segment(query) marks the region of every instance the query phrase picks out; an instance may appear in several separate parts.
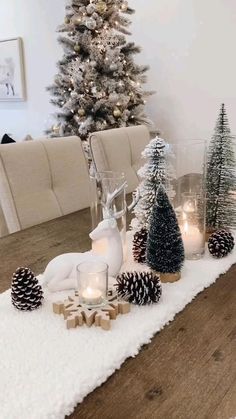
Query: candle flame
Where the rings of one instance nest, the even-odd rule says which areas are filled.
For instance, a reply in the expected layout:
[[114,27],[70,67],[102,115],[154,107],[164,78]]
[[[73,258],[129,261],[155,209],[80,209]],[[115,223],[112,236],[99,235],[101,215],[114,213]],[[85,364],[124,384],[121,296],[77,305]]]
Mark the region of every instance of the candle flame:
[[184,233],[187,234],[188,232],[189,226],[188,228],[188,223],[189,222],[185,221],[184,226]]
[[186,202],[183,207],[184,212],[191,213],[192,213],[196,210],[195,209],[194,203],[189,200],[189,201]]
[[88,295],[92,295],[93,293],[93,292],[92,288],[88,287],[87,288],[86,290]]
[[187,214],[186,216],[185,212],[183,212],[183,219],[184,223],[183,228],[184,234],[187,234],[189,229],[188,223],[187,220]]

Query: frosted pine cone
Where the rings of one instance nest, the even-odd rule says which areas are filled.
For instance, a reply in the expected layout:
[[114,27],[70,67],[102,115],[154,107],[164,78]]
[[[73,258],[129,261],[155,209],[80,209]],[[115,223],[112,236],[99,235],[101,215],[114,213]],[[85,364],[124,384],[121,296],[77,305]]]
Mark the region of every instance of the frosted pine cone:
[[141,230],[136,232],[133,239],[133,253],[134,261],[140,263],[145,263],[146,261],[146,257],[147,237],[147,230],[143,228]]
[[117,276],[117,284],[116,284],[118,296],[131,303],[139,305],[146,305],[150,304],[157,303],[161,297],[162,291],[159,275],[155,274],[151,272],[125,272]]
[[208,241],[208,245],[209,251],[215,258],[221,258],[226,256],[233,250],[234,246],[234,238],[232,234],[228,231],[223,229],[215,232],[211,235]]
[[18,309],[24,311],[30,311],[35,309],[41,306],[43,298],[43,293],[42,288],[39,284],[37,279],[32,271],[28,268],[21,267],[16,270],[13,276],[12,281],[11,292],[12,304]]

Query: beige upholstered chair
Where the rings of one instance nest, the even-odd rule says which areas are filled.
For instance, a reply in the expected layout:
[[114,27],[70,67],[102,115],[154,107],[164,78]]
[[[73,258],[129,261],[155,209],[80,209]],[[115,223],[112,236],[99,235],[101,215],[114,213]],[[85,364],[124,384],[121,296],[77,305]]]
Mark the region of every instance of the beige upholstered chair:
[[1,205],[0,207],[0,237],[1,237],[5,236],[9,234],[8,231],[8,230],[5,219],[2,209]]
[[139,181],[137,172],[144,163],[141,159],[141,154],[144,149],[150,140],[150,135],[148,129],[144,126],[134,126],[130,127],[109,130],[93,133],[90,137],[90,146],[93,160],[97,171],[120,171],[124,172],[128,183],[127,193],[134,191],[138,185]]
[[84,156],[80,139],[77,137],[66,137],[68,138],[48,139],[37,141],[32,141],[6,145],[0,145],[0,199],[3,212],[9,232],[11,233],[81,209],[89,206],[89,178],[87,168],[87,164]]

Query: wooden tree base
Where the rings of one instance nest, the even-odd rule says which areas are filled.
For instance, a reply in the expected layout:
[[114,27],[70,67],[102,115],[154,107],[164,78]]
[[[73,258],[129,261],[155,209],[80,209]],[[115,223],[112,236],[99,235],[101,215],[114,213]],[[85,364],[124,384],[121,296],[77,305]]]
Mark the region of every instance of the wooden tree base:
[[111,324],[111,320],[115,320],[118,314],[126,314],[130,312],[130,304],[126,302],[117,300],[117,296],[113,296],[109,298],[107,305],[97,308],[87,308],[81,305],[79,301],[79,297],[76,291],[74,296],[70,297],[66,300],[53,303],[53,312],[56,314],[63,314],[64,318],[66,322],[67,329],[76,328],[77,326],[81,326],[85,323],[89,328],[93,325],[100,327],[105,330],[110,330]]
[[181,277],[181,272],[173,273],[158,273],[154,271],[152,271],[156,274],[160,276],[160,279],[162,283],[170,283],[177,282]]

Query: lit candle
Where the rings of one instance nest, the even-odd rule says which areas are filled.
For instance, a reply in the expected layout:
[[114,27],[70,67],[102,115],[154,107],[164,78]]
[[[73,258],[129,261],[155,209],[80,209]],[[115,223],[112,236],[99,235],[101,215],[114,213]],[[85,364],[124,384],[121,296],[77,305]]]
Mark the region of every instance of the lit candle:
[[189,224],[186,218],[186,214],[183,215],[184,222],[183,226],[181,228],[181,232],[184,245],[184,247],[186,255],[197,253],[199,252],[203,245],[203,235],[196,226],[190,225]]
[[88,287],[82,291],[82,298],[85,304],[92,305],[101,304],[102,300],[102,292],[99,290]]
[[195,211],[195,207],[194,203],[189,200],[190,201],[185,202],[183,206],[183,209],[185,213],[194,213]]

